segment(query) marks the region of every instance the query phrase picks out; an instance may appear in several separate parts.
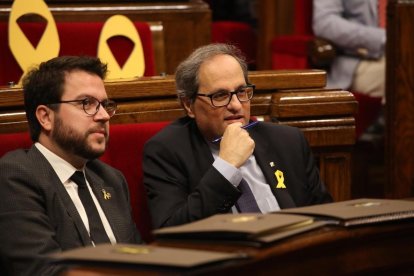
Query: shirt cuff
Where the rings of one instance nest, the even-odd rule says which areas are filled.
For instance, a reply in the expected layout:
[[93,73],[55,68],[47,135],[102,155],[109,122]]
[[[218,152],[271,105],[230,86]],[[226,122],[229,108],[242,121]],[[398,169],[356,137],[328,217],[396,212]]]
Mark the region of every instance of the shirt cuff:
[[242,179],[242,175],[240,171],[235,167],[226,161],[222,159],[219,157],[217,157],[214,162],[213,165],[219,173],[221,173],[234,187],[238,187],[238,186]]

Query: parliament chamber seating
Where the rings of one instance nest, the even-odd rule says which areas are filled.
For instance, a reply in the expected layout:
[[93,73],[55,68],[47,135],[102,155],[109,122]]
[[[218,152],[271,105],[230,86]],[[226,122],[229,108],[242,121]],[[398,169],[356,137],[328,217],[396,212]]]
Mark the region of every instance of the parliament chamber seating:
[[[414,244],[412,239],[413,223],[384,224],[379,226],[342,228],[333,225],[333,230],[324,228],[319,231],[307,233],[269,247],[257,248],[207,243],[196,244],[193,249],[203,249],[216,251],[246,253],[250,257],[244,266],[236,262],[232,265],[225,264],[224,270],[211,272],[221,275],[232,273],[271,275],[275,271],[298,275],[309,273],[317,268],[318,274],[346,274],[410,275],[413,270],[413,260],[410,251]],[[355,140],[355,119],[357,107],[356,99],[359,95],[340,90],[328,90],[323,88],[325,79],[319,70],[307,70],[254,72],[249,80],[256,85],[257,91],[252,101],[252,114],[267,121],[299,127],[305,134],[317,158],[322,177],[336,201],[350,199],[350,159]],[[387,163],[388,179],[387,184],[388,196],[396,198],[412,197],[414,189],[414,123],[414,103],[412,75],[414,71],[414,59],[406,58],[414,54],[413,25],[414,1],[397,1],[391,0],[392,9],[388,9],[390,17],[387,33],[391,34],[387,52],[387,90],[387,122],[392,122],[392,126],[387,129]],[[165,123],[181,115],[181,109],[176,100],[172,79],[162,77],[154,79],[143,78],[132,82],[107,84],[108,95],[119,103],[119,112],[112,118],[111,132],[114,141],[119,134],[123,140],[129,135],[138,135],[140,145],[134,149],[139,152],[146,135],[150,136],[163,127]],[[24,115],[21,91],[17,88],[0,87],[0,158],[8,149],[31,146]],[[138,206],[132,206],[135,219],[143,218],[137,223],[141,230],[150,229],[150,225],[141,225],[149,216],[140,212],[146,208],[145,195],[139,194],[143,187],[132,187],[131,202],[138,202]],[[115,166],[119,161],[121,170],[133,170],[134,164],[121,163],[126,150],[113,147],[113,141],[103,159]],[[100,266],[98,275],[133,274],[145,275],[158,272],[129,270],[129,274],[113,270],[107,266]],[[72,275],[84,275],[92,271],[88,269]],[[174,246],[191,248],[188,242]],[[140,177],[140,172],[133,172],[129,177]],[[151,238],[150,234],[144,232],[142,236]],[[129,145],[137,138],[130,138]],[[116,156],[115,149],[122,151]],[[358,99],[360,109],[363,103]],[[300,266],[297,260],[304,260]],[[157,274],[165,274],[165,269]]]
[[[56,22],[60,44],[59,56],[68,55],[82,55],[97,56],[97,52],[99,39],[104,22]],[[23,72],[11,51],[8,44],[8,23],[4,22],[0,22],[0,85],[6,85],[10,82],[18,83]],[[156,74],[156,64],[150,24],[146,22],[139,22],[135,21],[133,23],[137,30],[141,40],[145,61],[145,67],[144,76],[152,76]],[[134,45],[132,41],[126,37],[117,35],[112,37],[107,40],[108,45],[121,68],[132,51]],[[22,31],[31,43],[35,46],[39,43],[46,27],[47,22],[23,22],[18,24]]]
[[[129,185],[130,200],[132,211],[132,215],[143,238],[147,242],[153,241],[151,236],[152,225],[147,204],[146,192],[142,183],[142,152],[145,142],[169,122],[161,122],[130,124],[115,124],[110,126],[110,138],[107,150],[101,158],[101,160],[122,171]],[[32,143],[30,138],[28,132],[18,132],[20,133],[0,134],[0,157],[10,151],[20,148],[27,149],[31,147]]]
[[[325,72],[318,70],[306,70],[304,71],[252,71],[249,75],[250,82],[256,85],[256,91],[251,103],[251,115],[261,120],[298,127],[303,131],[315,155],[322,179],[335,200],[348,200],[351,195],[351,151],[355,141],[355,128],[353,116],[356,110],[356,102],[351,93],[340,90],[327,90],[323,88],[326,76]],[[101,159],[125,173],[129,186],[134,219],[145,240],[152,241],[151,226],[145,192],[142,182],[141,162],[143,145],[149,138],[169,122],[183,115],[184,111],[178,102],[175,89],[174,76],[144,77],[126,81],[110,81],[105,84],[108,96],[118,102],[118,112],[111,118],[110,139],[107,151]],[[0,156],[12,149],[30,147],[31,142],[27,133],[27,125],[23,105],[23,93],[20,87],[0,87]]]
[[[271,49],[272,69],[278,70],[289,69],[308,69],[313,67],[310,61],[310,43],[315,37],[312,28],[312,0],[294,0],[294,13],[293,34],[281,35],[274,37],[271,42]],[[358,112],[355,116],[356,124],[356,138],[360,137],[365,130],[378,118],[381,110],[381,98],[377,97],[372,97],[355,91],[351,91],[354,95],[359,104]]]

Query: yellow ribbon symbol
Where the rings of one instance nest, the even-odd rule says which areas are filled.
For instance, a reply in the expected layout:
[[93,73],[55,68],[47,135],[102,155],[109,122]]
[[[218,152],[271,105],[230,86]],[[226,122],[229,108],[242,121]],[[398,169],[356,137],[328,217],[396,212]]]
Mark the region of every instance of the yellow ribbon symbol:
[[111,199],[111,194],[104,189],[102,189],[102,192],[105,200],[107,200]]
[[[32,66],[36,66],[42,62],[58,56],[60,48],[60,43],[56,25],[52,15],[47,6],[43,0],[32,0],[28,1],[20,0],[15,0],[13,3],[9,19],[9,46],[12,53],[23,72],[24,76]],[[37,14],[44,18],[47,22],[46,28],[36,48],[35,49],[18,25],[17,21],[22,16],[26,14],[30,14],[32,13]]]
[[285,184],[284,183],[284,179],[283,172],[279,170],[278,169],[275,173],[276,178],[278,182],[276,188],[282,188],[282,189],[286,188]]
[[[125,16],[121,15],[114,15],[107,20],[104,25],[101,32],[98,47],[98,57],[104,62],[108,64],[108,73],[107,78],[110,79],[131,78],[143,76],[145,69],[145,60],[141,40],[139,34],[131,20]],[[134,48],[132,52],[125,63],[122,68],[121,68],[108,45],[107,40],[114,36],[123,36],[131,40],[134,44]]]

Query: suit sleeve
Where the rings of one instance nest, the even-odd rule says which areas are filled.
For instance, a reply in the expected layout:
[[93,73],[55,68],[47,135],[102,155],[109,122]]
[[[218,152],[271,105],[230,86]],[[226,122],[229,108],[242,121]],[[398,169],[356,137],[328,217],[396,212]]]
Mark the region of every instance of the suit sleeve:
[[144,181],[149,201],[153,224],[155,228],[167,226],[183,224],[210,216],[219,213],[225,213],[229,211],[240,195],[240,192],[230,183],[212,166],[206,171],[201,173],[200,178],[193,178],[194,172],[189,172],[197,161],[191,158],[180,155],[177,149],[172,149],[167,147],[159,141],[152,139],[145,145],[143,161]]
[[61,268],[46,263],[46,255],[53,252],[58,252],[62,250],[55,239],[56,231],[50,220],[46,214],[46,206],[40,190],[34,183],[32,174],[26,170],[16,162],[12,162],[0,161],[0,193],[2,197],[0,201],[0,237],[2,265],[5,268],[12,274],[21,275],[55,275]]

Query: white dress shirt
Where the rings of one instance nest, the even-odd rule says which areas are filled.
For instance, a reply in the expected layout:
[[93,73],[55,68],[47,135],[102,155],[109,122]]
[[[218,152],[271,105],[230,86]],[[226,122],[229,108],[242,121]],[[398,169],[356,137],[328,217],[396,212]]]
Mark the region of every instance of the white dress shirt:
[[[35,145],[37,148],[45,157],[51,165],[54,170],[67,191],[75,206],[89,234],[89,225],[88,218],[83,205],[78,194],[78,185],[69,178],[78,170],[69,163],[49,150],[41,144],[37,142]],[[103,224],[105,230],[111,243],[114,244],[116,243],[116,239],[109,223],[98,201],[89,184],[87,179],[85,178],[89,190],[93,200],[97,208],[98,212]]]
[[[262,171],[257,163],[254,155],[252,154],[244,164],[238,169],[218,156],[219,150],[218,148],[209,144],[212,153],[215,160],[213,165],[230,183],[236,187],[238,186],[242,178],[247,182],[251,190],[262,213],[266,213],[280,210],[280,207],[274,195],[271,190],[270,185],[267,183]],[[234,205],[232,209],[232,213],[239,213]]]

